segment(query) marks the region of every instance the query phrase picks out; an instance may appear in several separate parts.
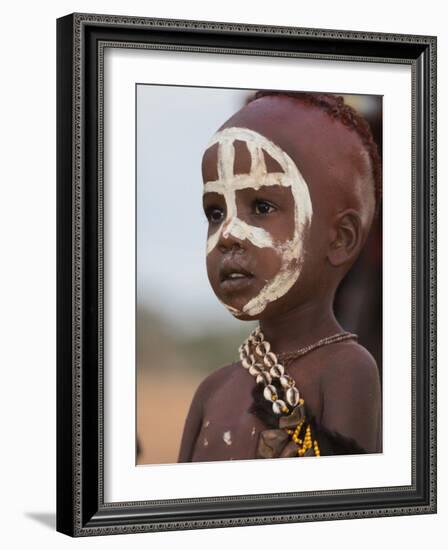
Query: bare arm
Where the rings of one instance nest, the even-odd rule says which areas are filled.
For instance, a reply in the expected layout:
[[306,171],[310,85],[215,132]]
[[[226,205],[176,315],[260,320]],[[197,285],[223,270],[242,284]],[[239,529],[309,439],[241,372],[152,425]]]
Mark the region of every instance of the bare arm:
[[356,345],[356,348],[345,348],[335,355],[329,368],[322,381],[323,403],[322,424],[326,429],[336,432],[345,437],[354,439],[360,446],[368,452],[381,452],[380,432],[381,394],[378,368],[372,356],[362,347]]
[[193,397],[185,423],[181,443],[178,459],[178,462],[190,462],[192,457],[195,443],[200,430],[203,416],[203,401],[202,396],[204,383],[207,381],[203,381],[196,391]]
[[190,407],[185,424],[178,458],[178,462],[190,462],[192,458],[196,441],[201,429],[205,406],[207,402],[213,394],[216,386],[221,384],[222,381],[228,374],[234,365],[229,365],[219,369],[211,374],[201,382],[194,395]]

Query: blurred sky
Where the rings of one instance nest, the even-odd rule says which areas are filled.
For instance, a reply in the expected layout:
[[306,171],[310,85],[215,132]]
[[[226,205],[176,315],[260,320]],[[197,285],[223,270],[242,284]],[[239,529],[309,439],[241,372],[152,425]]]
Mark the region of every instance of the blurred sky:
[[206,275],[205,252],[207,225],[202,209],[201,158],[208,141],[222,123],[243,106],[252,91],[189,87],[146,85],[137,85],[137,305],[149,307],[174,325],[176,329],[193,335],[213,326],[218,329],[233,328],[242,322],[233,318],[216,298],[211,289]]

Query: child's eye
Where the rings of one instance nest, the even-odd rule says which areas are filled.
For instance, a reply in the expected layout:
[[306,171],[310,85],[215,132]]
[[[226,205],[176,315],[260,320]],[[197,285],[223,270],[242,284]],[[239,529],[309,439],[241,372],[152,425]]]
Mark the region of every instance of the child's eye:
[[254,204],[254,210],[255,214],[259,215],[263,215],[268,214],[275,211],[276,209],[273,205],[266,201],[262,200],[256,200]]
[[215,224],[220,224],[224,217],[224,213],[222,209],[215,207],[211,207],[206,210],[206,216],[210,223]]

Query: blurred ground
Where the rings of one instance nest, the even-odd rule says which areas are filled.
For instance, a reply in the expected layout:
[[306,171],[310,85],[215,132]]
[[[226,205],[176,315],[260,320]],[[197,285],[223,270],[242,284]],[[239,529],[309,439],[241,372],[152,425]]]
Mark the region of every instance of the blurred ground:
[[[200,374],[187,376],[173,373],[167,375],[162,373],[156,376],[148,370],[139,370],[137,384],[137,422],[140,451],[137,464],[156,464],[176,462],[179,450],[183,427],[193,394],[202,379]],[[167,402],[176,404],[174,406],[167,406]]]

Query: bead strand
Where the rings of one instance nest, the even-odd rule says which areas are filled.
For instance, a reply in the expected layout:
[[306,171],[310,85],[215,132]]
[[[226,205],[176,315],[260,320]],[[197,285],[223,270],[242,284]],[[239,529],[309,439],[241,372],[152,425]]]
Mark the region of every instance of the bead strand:
[[[302,440],[300,434],[305,424],[304,410],[304,402],[293,378],[287,373],[283,364],[323,346],[349,339],[358,338],[354,334],[346,332],[339,333],[322,339],[297,351],[276,355],[271,349],[271,345],[265,338],[260,328],[258,326],[239,348],[241,364],[255,379],[257,384],[263,385],[263,397],[272,404],[272,411],[278,416],[288,416],[287,419],[302,417],[293,429],[287,427],[285,431],[298,446],[297,452],[298,456],[304,456],[310,449],[315,456],[320,456],[320,450],[317,439],[313,439],[310,424],[306,424],[305,433]],[[278,380],[280,385],[279,390],[272,384],[273,380]],[[279,362],[280,357],[283,363]]]

